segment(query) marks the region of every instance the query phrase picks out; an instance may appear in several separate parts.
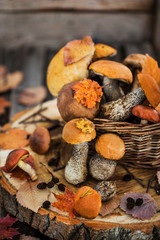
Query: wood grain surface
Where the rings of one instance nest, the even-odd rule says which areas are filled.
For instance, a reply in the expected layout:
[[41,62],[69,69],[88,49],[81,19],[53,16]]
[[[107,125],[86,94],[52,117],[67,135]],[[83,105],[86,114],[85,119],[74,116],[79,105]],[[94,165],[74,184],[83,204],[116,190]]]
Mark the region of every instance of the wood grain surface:
[[[48,210],[40,208],[37,214],[29,209],[23,207],[16,201],[15,195],[22,183],[18,180],[15,179],[8,174],[1,171],[0,187],[1,196],[0,200],[2,205],[6,210],[6,211],[15,216],[21,221],[27,222],[33,227],[37,229],[41,232],[50,237],[62,235],[66,239],[78,225],[82,223],[89,228],[90,234],[94,231],[96,234],[103,229],[104,230],[119,226],[130,229],[133,231],[140,230],[146,233],[150,233],[152,231],[153,225],[160,227],[160,213],[156,213],[150,220],[143,221],[132,217],[126,214],[118,208],[111,214],[103,218],[99,216],[92,220],[85,219],[81,217],[77,217],[69,220],[68,214],[52,207]],[[47,170],[53,171],[54,167],[49,167],[47,163],[51,157],[56,156],[57,152],[60,152],[60,159],[59,166],[66,164],[71,154],[71,145],[66,144],[60,137],[61,129],[57,137],[60,141],[57,142],[56,134],[52,134],[56,137],[52,142],[52,147],[48,153],[44,155],[39,155],[35,153],[28,147],[27,148],[35,160],[35,164],[37,173],[40,178],[47,182],[50,181],[51,177]],[[117,193],[120,199],[124,193],[131,192],[138,192],[145,193],[146,191],[148,180],[150,179],[154,172],[153,170],[143,169],[130,169],[133,174],[137,177],[142,178],[146,188],[141,187],[134,179],[126,183],[122,179],[126,172],[121,166],[117,166],[114,176],[110,179],[115,181],[117,186]],[[59,170],[61,171],[54,172],[54,176],[59,178],[60,182],[62,183],[74,192],[81,186],[86,185],[94,187],[97,181],[92,179],[89,175],[86,182],[78,186],[74,186],[66,182],[64,175],[64,170]],[[21,120],[33,113],[35,108],[22,115],[19,119],[12,123],[11,127],[25,128],[31,132],[37,127],[33,124],[27,128],[24,124],[20,124]],[[43,113],[50,118],[53,113],[53,106],[55,101],[45,102],[45,105],[50,107]],[[156,193],[154,189],[150,189],[149,193],[156,201],[158,205],[160,209],[160,198]],[[1,151],[0,160],[2,166],[9,151]],[[50,190],[56,193],[63,193],[55,186]],[[62,237],[56,239],[63,239]],[[42,162],[46,167],[41,164]],[[43,126],[43,123],[39,124]]]
[[71,0],[39,0],[37,5],[37,1],[26,0],[20,1],[22,0],[13,0],[15,1],[7,0],[0,0],[1,8],[1,10],[11,11],[24,10],[53,10],[58,9],[65,10],[69,9],[78,10],[86,10],[90,11],[95,10],[99,10],[103,11],[110,10],[146,10],[150,11],[153,7],[154,5],[154,1],[152,0],[140,0],[142,1],[136,0],[113,0],[115,1],[109,0],[83,0],[79,1]]

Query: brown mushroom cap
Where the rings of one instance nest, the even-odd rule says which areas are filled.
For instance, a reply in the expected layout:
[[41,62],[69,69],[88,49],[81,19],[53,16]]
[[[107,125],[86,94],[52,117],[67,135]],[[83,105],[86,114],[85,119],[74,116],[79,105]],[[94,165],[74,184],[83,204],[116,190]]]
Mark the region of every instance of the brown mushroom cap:
[[130,67],[132,68],[141,69],[142,67],[142,65],[146,58],[146,56],[142,54],[134,53],[129,55],[124,59],[123,64],[129,67],[130,69]]
[[117,50],[105,44],[97,43],[99,44],[95,44],[95,50],[94,55],[92,60],[94,61],[98,59],[110,56],[113,56],[117,54]]
[[92,108],[88,108],[84,106],[75,99],[73,93],[72,87],[77,83],[80,81],[76,81],[65,85],[60,91],[58,95],[57,102],[57,106],[62,118],[66,121],[70,121],[72,119],[79,117],[85,117],[91,120],[92,119],[98,114],[100,104],[97,102],[95,106]]
[[21,159],[24,155],[25,156],[29,155],[29,152],[27,150],[23,149],[16,149],[12,151],[11,151],[8,156],[6,161],[5,168],[6,172],[10,172],[16,167],[18,163]]
[[103,157],[110,160],[118,160],[122,158],[124,156],[125,152],[125,146],[124,142],[118,135],[110,133],[108,133],[100,136],[97,140],[95,146],[96,151]]
[[50,140],[51,142],[50,135],[48,129],[47,129],[44,127],[37,127],[33,133],[31,135],[29,141],[30,146],[33,151],[39,154],[43,154],[47,152],[50,146]]
[[101,75],[114,79],[120,79],[125,82],[129,84],[131,84],[133,80],[132,72],[131,72],[129,68],[122,64],[117,62],[106,60],[100,60],[93,63],[89,66],[89,69],[92,70],[98,74]]
[[63,127],[62,138],[68,143],[73,144],[77,144],[85,142],[89,142],[90,141],[96,137],[96,133],[94,125],[91,121],[87,120],[92,127],[92,132],[90,133],[81,132],[83,131],[77,127],[76,124],[77,121],[81,119],[78,118],[77,119],[73,119],[65,124],[64,129]]

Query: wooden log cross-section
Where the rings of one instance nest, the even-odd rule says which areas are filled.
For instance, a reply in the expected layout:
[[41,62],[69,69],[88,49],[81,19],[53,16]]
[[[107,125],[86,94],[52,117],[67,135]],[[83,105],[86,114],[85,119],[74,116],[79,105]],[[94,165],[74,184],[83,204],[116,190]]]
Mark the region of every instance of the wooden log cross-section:
[[[86,239],[91,239],[95,240],[100,239],[115,239],[119,236],[123,240],[127,234],[128,239],[132,239],[134,234],[135,239],[140,239],[149,240],[152,234],[153,226],[160,228],[160,213],[156,213],[151,219],[143,221],[130,216],[118,208],[112,213],[105,217],[98,216],[94,219],[86,219],[81,217],[69,218],[68,213],[63,212],[52,206],[48,209],[41,207],[36,212],[29,203],[25,208],[18,200],[17,194],[21,186],[29,180],[25,177],[23,180],[18,178],[10,173],[6,173],[1,170],[0,175],[0,206],[13,216],[14,216],[20,221],[28,224],[50,238],[59,240]],[[62,183],[73,192],[76,192],[79,186],[74,186],[66,182],[64,175],[64,169],[53,172],[54,167],[48,166],[47,162],[52,158],[57,156],[58,151],[60,154],[60,161],[58,166],[64,166],[68,160],[71,154],[71,147],[63,141],[62,142],[61,135],[62,128],[58,128],[57,132],[52,132],[51,137],[53,136],[51,148],[47,154],[43,155],[39,155],[32,151],[28,145],[26,148],[34,158],[36,171],[39,178],[47,183],[51,180],[51,176],[48,170],[49,170],[59,179],[59,183]],[[23,129],[25,128],[29,133],[32,133],[36,127],[35,124],[25,124],[20,122],[27,118],[41,107],[48,107],[43,114],[49,118],[57,118],[56,103],[53,99],[52,101],[46,102],[41,106],[38,106],[27,112],[11,123],[10,127],[17,127]],[[126,192],[139,192],[143,193],[147,190],[141,186],[133,179],[127,183],[122,180],[127,171],[120,166],[118,166],[112,180],[116,182],[117,188],[117,193],[120,199]],[[143,179],[145,186],[147,186],[148,181],[152,176],[155,170],[141,169],[132,169],[132,173],[136,176]],[[1,150],[0,155],[0,166],[4,165],[7,156],[10,150]],[[160,198],[153,189],[150,189],[150,193],[160,208]],[[94,187],[97,182],[90,177],[87,180],[83,185]],[[57,194],[64,194],[58,188],[56,184],[54,187],[50,189],[50,195],[52,196],[51,192],[55,192]],[[48,126],[47,123],[40,122],[37,126]],[[25,199],[25,195],[23,195],[23,201],[27,203]],[[38,201],[38,195],[34,202]],[[51,203],[53,198],[49,196]]]

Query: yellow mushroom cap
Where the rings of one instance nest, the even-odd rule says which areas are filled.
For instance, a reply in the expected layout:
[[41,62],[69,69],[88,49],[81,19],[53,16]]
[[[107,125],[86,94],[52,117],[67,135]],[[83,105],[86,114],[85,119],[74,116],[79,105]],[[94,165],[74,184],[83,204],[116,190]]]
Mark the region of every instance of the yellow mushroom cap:
[[89,142],[90,141],[96,137],[96,133],[94,125],[91,121],[85,118],[75,118],[77,119],[73,119],[66,123],[63,129],[62,136],[63,139],[68,143],[73,144],[77,144],[85,142]]
[[129,68],[122,64],[114,61],[106,60],[100,60],[93,63],[89,66],[89,69],[92,70],[97,73],[104,76],[115,79],[120,79],[125,82],[129,84],[131,84],[133,80],[132,72],[131,72]]

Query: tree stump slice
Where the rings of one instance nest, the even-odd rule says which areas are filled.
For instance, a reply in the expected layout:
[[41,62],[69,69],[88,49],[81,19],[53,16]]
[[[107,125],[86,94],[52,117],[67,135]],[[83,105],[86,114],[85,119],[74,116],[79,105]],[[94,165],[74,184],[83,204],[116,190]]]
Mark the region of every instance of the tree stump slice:
[[[0,174],[0,206],[11,215],[16,217],[19,221],[28,223],[32,227],[38,230],[45,235],[51,238],[60,240],[63,239],[91,239],[96,240],[105,239],[132,239],[133,235],[136,237],[133,239],[150,239],[153,226],[160,228],[160,213],[156,213],[150,220],[143,221],[132,217],[126,214],[118,208],[112,213],[105,217],[99,216],[91,220],[80,217],[76,217],[72,219],[69,218],[68,213],[59,210],[55,208],[51,207],[49,209],[39,208],[38,212],[34,212],[33,210],[24,207],[19,204],[16,198],[16,194],[21,185],[29,180],[26,179],[20,180],[11,174],[5,173],[1,169]],[[55,157],[58,151],[60,155],[59,167],[65,165],[71,154],[71,146],[65,143],[61,138],[62,128],[58,128],[51,133],[52,141],[51,147],[48,153],[44,155],[39,155],[35,153],[27,146],[26,149],[28,149],[35,161],[35,165],[38,177],[47,183],[51,180],[51,176],[48,172],[46,168],[53,172],[54,176],[59,178],[61,184],[62,183],[75,193],[80,186],[87,185],[93,187],[96,185],[97,181],[88,176],[87,181],[79,186],[74,186],[66,182],[64,175],[64,169],[54,172],[53,171],[54,167],[49,167],[47,163],[51,157]],[[44,123],[33,124],[33,126],[29,126],[23,123],[21,125],[20,122],[31,114],[37,111],[38,107],[42,107],[47,106],[47,110],[42,114],[53,119],[60,118],[57,113],[57,109],[53,112],[53,107],[56,108],[55,100],[53,101],[49,101],[26,112],[21,115],[19,114],[17,119],[9,125],[10,128],[15,127],[26,129],[31,133],[35,129],[37,125],[48,125]],[[121,166],[117,166],[115,175],[110,179],[116,181],[117,189],[117,193],[120,199],[126,192],[138,192],[145,193],[147,188],[143,188],[133,179],[128,182],[123,182],[122,177],[127,173]],[[143,178],[145,186],[147,187],[148,180],[153,176],[155,170],[141,169],[132,169],[131,171],[137,176],[135,177]],[[3,166],[5,162],[5,158],[10,150],[1,150],[0,155],[0,166]],[[160,196],[156,195],[155,189],[150,189],[149,193],[155,199],[160,209]],[[55,186],[50,190],[53,192],[62,194],[62,192]]]

